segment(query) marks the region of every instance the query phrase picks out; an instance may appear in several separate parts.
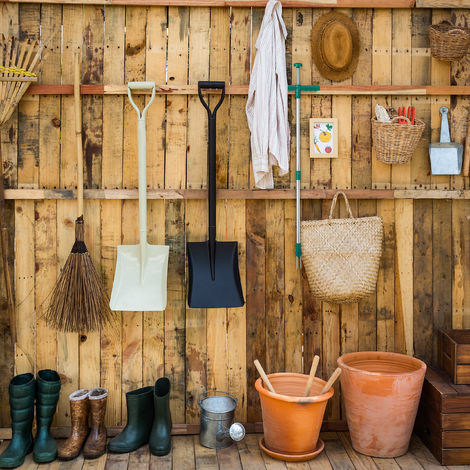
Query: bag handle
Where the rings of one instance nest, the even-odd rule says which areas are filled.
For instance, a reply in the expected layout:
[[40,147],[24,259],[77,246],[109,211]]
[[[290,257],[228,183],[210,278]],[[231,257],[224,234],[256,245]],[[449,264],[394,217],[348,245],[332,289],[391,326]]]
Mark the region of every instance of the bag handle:
[[444,25],[453,27],[453,29],[450,29],[448,32],[447,30],[447,34],[456,33],[464,34],[464,31],[459,27],[453,24],[448,20],[443,20],[439,22],[438,25]]
[[337,201],[338,196],[341,195],[343,196],[345,201],[346,205],[350,218],[354,218],[348,199],[346,195],[343,191],[338,191],[334,196],[332,202],[328,219],[332,219],[334,209],[335,209]]

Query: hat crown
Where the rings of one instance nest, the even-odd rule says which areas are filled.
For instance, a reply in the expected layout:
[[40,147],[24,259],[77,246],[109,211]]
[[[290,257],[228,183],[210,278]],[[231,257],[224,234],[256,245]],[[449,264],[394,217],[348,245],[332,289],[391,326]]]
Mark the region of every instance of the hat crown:
[[348,27],[340,21],[330,21],[325,27],[322,34],[321,43],[321,50],[324,62],[332,69],[339,71],[346,69],[349,65],[351,63],[353,51],[352,36]]

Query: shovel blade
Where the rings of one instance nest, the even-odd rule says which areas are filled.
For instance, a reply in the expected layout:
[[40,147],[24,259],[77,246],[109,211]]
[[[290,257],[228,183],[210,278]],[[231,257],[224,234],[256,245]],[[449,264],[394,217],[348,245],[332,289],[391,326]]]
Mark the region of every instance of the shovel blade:
[[141,274],[140,245],[123,245],[117,247],[117,262],[110,304],[111,310],[126,311],[161,311],[166,308],[167,300],[167,280],[169,247],[161,245],[147,245],[143,276]]
[[238,242],[216,242],[215,255],[215,277],[213,281],[211,275],[209,252],[209,242],[187,242],[189,273],[188,303],[190,308],[227,308],[240,307],[244,305],[244,299],[241,285],[238,261]]

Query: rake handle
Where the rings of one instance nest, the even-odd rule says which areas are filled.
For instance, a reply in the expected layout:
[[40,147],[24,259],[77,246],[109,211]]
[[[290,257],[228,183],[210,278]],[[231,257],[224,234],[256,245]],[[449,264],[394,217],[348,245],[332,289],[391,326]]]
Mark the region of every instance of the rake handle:
[[83,216],[83,159],[82,136],[82,124],[81,101],[80,91],[81,63],[81,56],[80,52],[76,52],[74,56],[74,100],[75,122],[75,135],[76,141],[77,163],[77,202],[78,210],[77,217]]

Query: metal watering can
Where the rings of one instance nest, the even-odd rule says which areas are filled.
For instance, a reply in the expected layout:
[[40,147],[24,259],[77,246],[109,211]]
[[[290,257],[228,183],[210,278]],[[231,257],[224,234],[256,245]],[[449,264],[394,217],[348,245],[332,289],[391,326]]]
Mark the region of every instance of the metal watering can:
[[237,399],[230,393],[219,391],[208,391],[201,394],[198,401],[201,410],[200,417],[200,430],[199,441],[202,446],[214,449],[220,449],[228,447],[235,441],[240,441],[244,438],[246,433],[243,425],[237,422],[233,422],[235,409],[237,404]]
[[447,107],[440,107],[441,119],[441,124],[440,143],[430,143],[429,147],[429,151],[431,163],[431,170],[433,175],[457,175],[461,173],[462,166],[463,144],[451,142],[448,120],[447,116],[449,111]]

